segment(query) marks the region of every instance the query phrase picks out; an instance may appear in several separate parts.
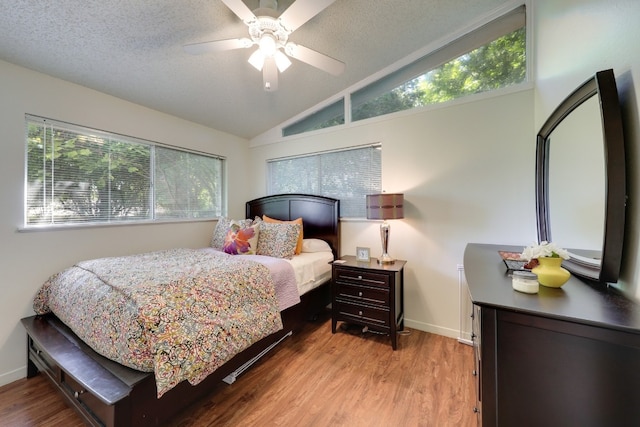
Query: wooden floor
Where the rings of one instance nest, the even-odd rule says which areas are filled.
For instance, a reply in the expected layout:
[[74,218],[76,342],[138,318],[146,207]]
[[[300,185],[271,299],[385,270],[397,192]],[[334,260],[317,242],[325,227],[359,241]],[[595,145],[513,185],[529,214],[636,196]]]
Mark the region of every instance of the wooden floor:
[[[398,340],[398,350],[392,351],[389,338],[368,332],[362,335],[360,328],[342,326],[336,334],[332,336],[329,316],[324,316],[317,322],[308,324],[303,332],[286,339],[279,347],[230,385],[223,384],[209,397],[199,401],[170,423],[170,427],[205,426],[437,426],[476,426],[476,418],[472,410],[475,399],[472,376],[473,362],[472,348],[453,339],[409,329]],[[83,426],[82,421],[63,401],[41,374],[34,378],[20,380],[0,388],[0,426]]]

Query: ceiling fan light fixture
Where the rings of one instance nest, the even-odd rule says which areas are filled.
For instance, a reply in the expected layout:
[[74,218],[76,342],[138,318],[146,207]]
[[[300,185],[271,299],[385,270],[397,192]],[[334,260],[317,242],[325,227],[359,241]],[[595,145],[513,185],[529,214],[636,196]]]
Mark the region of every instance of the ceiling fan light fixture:
[[261,37],[258,43],[259,44],[259,48],[263,53],[265,57],[269,56],[273,56],[277,50],[278,47],[276,39],[274,36],[268,33],[264,33]]
[[248,61],[251,65],[259,71],[262,71],[262,69],[264,65],[265,56],[261,49],[256,49],[249,58]]
[[274,59],[277,67],[280,72],[284,72],[292,63],[289,59],[284,53],[279,50],[277,50],[274,55]]

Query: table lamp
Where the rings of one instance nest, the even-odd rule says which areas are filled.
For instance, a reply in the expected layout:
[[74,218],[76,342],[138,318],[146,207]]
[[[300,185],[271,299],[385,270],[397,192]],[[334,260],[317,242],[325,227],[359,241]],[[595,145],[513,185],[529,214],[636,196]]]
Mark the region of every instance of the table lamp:
[[392,264],[396,261],[388,254],[388,249],[390,226],[387,220],[392,219],[399,219],[403,218],[403,194],[396,193],[396,194],[383,193],[381,194],[366,195],[366,203],[367,219],[382,219],[383,223],[380,226],[380,231],[383,254],[378,259],[378,264]]

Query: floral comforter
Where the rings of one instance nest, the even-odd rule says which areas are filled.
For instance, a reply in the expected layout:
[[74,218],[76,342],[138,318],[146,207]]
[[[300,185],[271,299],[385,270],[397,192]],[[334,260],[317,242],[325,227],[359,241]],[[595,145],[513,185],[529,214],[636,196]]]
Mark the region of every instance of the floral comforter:
[[235,355],[263,337],[282,329],[282,324],[272,278],[268,267],[260,263],[214,251],[187,249],[175,249],[123,257],[106,258],[81,262],[49,278],[39,291],[34,301],[34,309],[37,314],[54,313],[94,350],[108,358],[135,369],[155,372],[158,397],[185,379],[195,385]]

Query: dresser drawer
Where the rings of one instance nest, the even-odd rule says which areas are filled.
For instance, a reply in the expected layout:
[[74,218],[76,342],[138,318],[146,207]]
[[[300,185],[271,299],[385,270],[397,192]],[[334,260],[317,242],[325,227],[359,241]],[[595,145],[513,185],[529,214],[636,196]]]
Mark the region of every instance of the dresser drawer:
[[343,282],[338,282],[337,287],[337,293],[336,297],[341,298],[349,298],[358,301],[370,304],[378,304],[388,306],[389,302],[389,292],[388,288],[371,287],[358,284],[345,283]]
[[350,320],[358,323],[362,323],[380,327],[389,328],[389,310],[381,307],[373,307],[344,300],[338,299],[336,302],[336,309],[341,316],[343,318],[348,321]]
[[103,402],[89,391],[81,384],[72,377],[63,371],[61,377],[60,383],[62,390],[67,393],[69,397],[77,402],[77,404],[96,416],[100,420],[104,422],[108,425],[113,425],[115,409],[114,405],[109,405]]
[[29,354],[29,358],[37,365],[39,370],[40,370],[50,377],[53,380],[57,382],[60,378],[61,372],[54,360],[50,358],[48,354],[42,350],[34,340],[28,337]]
[[336,282],[341,283],[363,284],[369,286],[389,287],[389,276],[388,274],[343,268],[337,267],[335,271],[335,278]]

